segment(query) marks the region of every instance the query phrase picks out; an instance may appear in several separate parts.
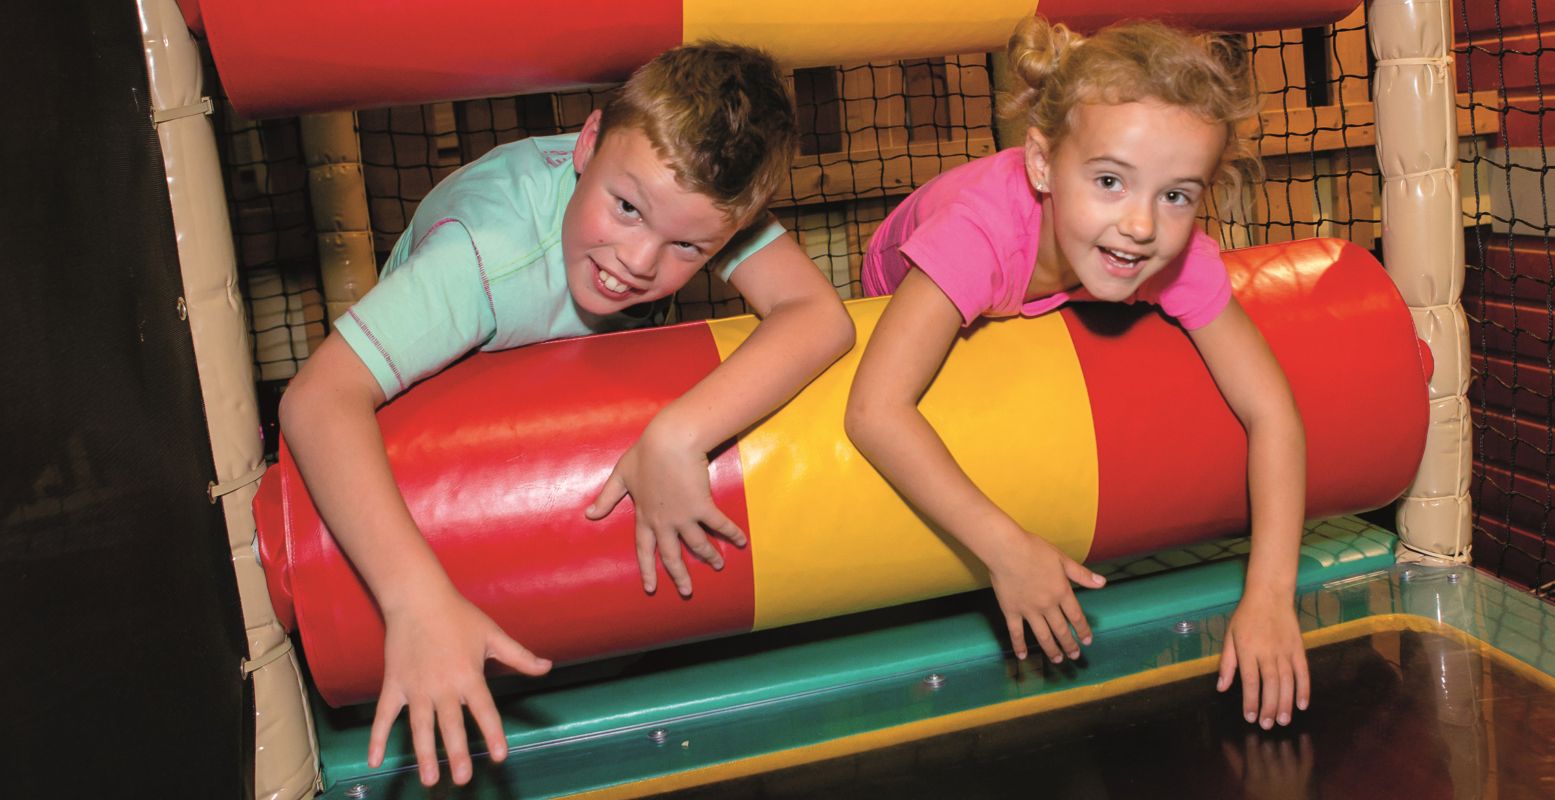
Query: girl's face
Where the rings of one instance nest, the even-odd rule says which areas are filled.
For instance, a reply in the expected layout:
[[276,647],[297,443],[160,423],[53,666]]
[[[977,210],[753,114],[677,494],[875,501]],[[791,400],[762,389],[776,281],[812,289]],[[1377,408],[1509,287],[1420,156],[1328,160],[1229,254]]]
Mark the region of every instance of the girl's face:
[[1076,107],[1069,132],[1055,148],[1038,130],[1029,129],[1026,145],[1026,170],[1044,210],[1033,288],[1056,277],[1065,289],[1079,284],[1100,300],[1123,301],[1183,251],[1190,239],[1201,200],[1210,187],[1226,143],[1225,128],[1182,108],[1149,99],[1121,104],[1086,103]]

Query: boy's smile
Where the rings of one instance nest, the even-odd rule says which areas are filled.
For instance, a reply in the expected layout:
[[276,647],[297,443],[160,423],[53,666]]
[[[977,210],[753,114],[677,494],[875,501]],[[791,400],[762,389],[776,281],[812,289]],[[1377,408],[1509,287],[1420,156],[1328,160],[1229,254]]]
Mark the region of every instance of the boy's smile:
[[611,130],[601,142],[599,135],[600,111],[590,116],[578,138],[573,160],[580,178],[566,209],[562,227],[562,245],[570,294],[580,309],[603,316],[675,293],[737,232],[734,222],[705,195],[685,189],[642,131],[628,125]]
[[1150,99],[1120,104],[1084,103],[1075,107],[1071,129],[1055,148],[1034,128],[1027,133],[1027,170],[1043,208],[1038,257],[1026,299],[1081,286],[1099,300],[1122,301],[1133,295],[1142,283],[1175,259],[1188,244],[1202,197],[1211,185],[1225,144],[1225,128],[1183,108]]

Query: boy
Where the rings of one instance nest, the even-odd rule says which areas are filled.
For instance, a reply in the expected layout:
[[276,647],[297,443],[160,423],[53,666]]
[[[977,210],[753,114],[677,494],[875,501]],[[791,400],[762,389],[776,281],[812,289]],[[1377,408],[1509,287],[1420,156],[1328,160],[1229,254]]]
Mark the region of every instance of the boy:
[[429,193],[390,255],[380,284],[336,323],[335,331],[301,369],[282,399],[281,426],[318,509],[374,596],[386,624],[385,676],[370,738],[369,763],[380,765],[392,720],[406,706],[422,783],[439,780],[434,728],[440,731],[455,784],[468,782],[472,770],[462,713],[467,706],[496,762],[506,757],[506,741],[482,671],[489,657],[527,675],[543,675],[551,663],[527,651],[455,590],[412,520],[394,483],[374,412],[385,401],[475,349],[493,350],[640,324],[644,305],[670,296],[710,261],[764,320],[739,351],[655,418],[620,460],[586,516],[601,519],[629,492],[636,506],[638,558],[646,592],[656,590],[655,550],[682,596],[693,589],[680,554],[680,541],[716,569],[723,562],[701,529],[705,526],[743,547],[745,534],[711,503],[706,452],[777,408],[853,344],[853,328],[831,285],[764,209],[788,169],[796,137],[794,113],[776,65],[758,50],[722,44],[698,44],[670,50],[636,72],[615,100],[590,116],[579,134],[528,139],[500,147],[454,174]]

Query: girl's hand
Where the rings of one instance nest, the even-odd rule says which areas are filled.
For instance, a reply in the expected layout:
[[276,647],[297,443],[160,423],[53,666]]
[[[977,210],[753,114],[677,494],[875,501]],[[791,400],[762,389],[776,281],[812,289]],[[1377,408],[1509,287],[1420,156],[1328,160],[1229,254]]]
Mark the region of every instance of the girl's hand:
[[473,772],[463,717],[466,707],[480,729],[492,762],[502,762],[508,752],[500,718],[487,685],[484,671],[486,659],[495,659],[522,674],[539,677],[550,669],[551,661],[537,657],[506,634],[485,614],[450,587],[383,613],[386,627],[384,681],[370,735],[368,758],[372,768],[382,765],[388,734],[401,708],[407,708],[421,783],[430,786],[440,779],[436,740],[440,731],[454,782],[461,785],[469,781]]
[[1276,723],[1283,726],[1290,723],[1293,703],[1296,709],[1306,710],[1309,702],[1310,688],[1307,660],[1296,614],[1290,598],[1255,592],[1245,594],[1231,618],[1220,663],[1217,690],[1223,692],[1228,690],[1239,672],[1243,690],[1243,712],[1246,720],[1268,730]]
[[987,562],[993,587],[1005,619],[1015,655],[1022,660],[1027,656],[1025,627],[1028,623],[1040,647],[1054,663],[1062,662],[1065,653],[1073,660],[1079,657],[1080,651],[1071,627],[1081,643],[1088,645],[1093,641],[1091,631],[1069,582],[1089,588],[1101,588],[1106,580],[1072,559],[1044,540],[1019,529],[1016,536],[1007,538],[1004,548]]
[[721,553],[708,537],[703,527],[722,535],[737,547],[746,546],[746,534],[713,504],[708,474],[709,464],[706,454],[687,444],[685,439],[650,425],[643,435],[621,458],[584,515],[595,521],[608,515],[626,494],[632,495],[636,508],[636,552],[645,592],[653,593],[657,585],[655,550],[681,596],[691,596],[692,583],[681,553],[680,540],[699,558],[720,571],[725,564]]

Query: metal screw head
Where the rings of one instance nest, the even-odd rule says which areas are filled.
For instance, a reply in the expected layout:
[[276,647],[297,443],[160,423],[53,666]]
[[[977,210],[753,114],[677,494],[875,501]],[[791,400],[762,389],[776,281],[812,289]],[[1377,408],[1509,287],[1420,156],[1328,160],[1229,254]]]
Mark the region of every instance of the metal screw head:
[[1177,621],[1173,626],[1173,630],[1179,634],[1188,634],[1197,631],[1197,626],[1193,621],[1187,620]]
[[931,673],[922,680],[922,684],[926,687],[932,690],[936,690],[942,687],[946,682],[946,677],[939,673]]
[[662,744],[668,740],[668,732],[664,729],[655,729],[648,734],[648,739],[656,744]]
[[348,788],[345,793],[346,797],[352,800],[360,800],[368,795],[369,791],[369,787],[364,784],[357,784]]
[[1459,582],[1461,577],[1460,573],[1456,572],[1451,572],[1447,574],[1446,579],[1450,584],[1455,584]]

